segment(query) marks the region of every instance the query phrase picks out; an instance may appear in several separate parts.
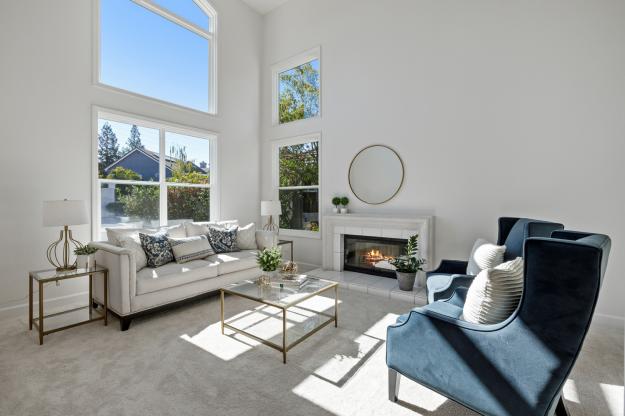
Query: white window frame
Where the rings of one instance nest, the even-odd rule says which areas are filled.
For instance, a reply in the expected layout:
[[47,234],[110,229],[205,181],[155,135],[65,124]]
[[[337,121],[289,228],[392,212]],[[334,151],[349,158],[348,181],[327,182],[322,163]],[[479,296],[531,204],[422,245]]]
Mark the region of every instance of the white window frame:
[[126,94],[146,100],[166,105],[178,109],[197,112],[204,115],[218,116],[217,47],[218,49],[217,34],[218,21],[217,12],[207,0],[188,0],[193,2],[209,17],[209,26],[207,30],[162,7],[150,0],[129,0],[162,17],[208,40],[209,54],[208,79],[208,107],[207,111],[200,110],[146,95],[122,88],[113,86],[100,81],[101,34],[100,27],[100,0],[94,0],[93,13],[93,60],[92,84],[98,87]]
[[[158,186],[160,190],[159,201],[159,226],[166,226],[168,222],[167,201],[167,187],[197,187],[210,189],[210,221],[216,221],[220,219],[220,196],[218,154],[218,135],[214,132],[192,128],[151,118],[109,109],[93,105],[92,112],[92,217],[92,239],[96,240],[100,239],[101,219],[100,200],[101,196],[100,187],[101,183],[113,183],[152,186]],[[136,181],[103,179],[99,178],[98,165],[98,119],[107,120],[159,130],[159,181]],[[209,170],[209,184],[180,184],[166,181],[165,165],[163,156],[166,151],[165,132],[175,133],[190,136],[201,139],[206,139],[209,143]]]
[[[281,125],[287,125],[307,120],[312,120],[321,118],[322,108],[322,73],[321,48],[318,46],[281,62],[275,64],[271,66],[272,88],[272,123],[274,126]],[[279,74],[307,63],[314,60],[319,60],[319,113],[315,116],[293,121],[285,123],[280,123],[279,114]]]
[[[297,230],[280,228],[280,234],[286,236],[321,239],[322,233],[322,210],[321,212],[322,202],[321,188],[322,180],[322,146],[321,133],[317,132],[290,138],[272,141],[272,180],[274,199],[279,201],[279,190],[286,190],[309,189],[317,189],[318,193],[318,213],[319,231]],[[279,149],[282,147],[312,142],[316,141],[319,145],[318,162],[318,185],[279,187]]]

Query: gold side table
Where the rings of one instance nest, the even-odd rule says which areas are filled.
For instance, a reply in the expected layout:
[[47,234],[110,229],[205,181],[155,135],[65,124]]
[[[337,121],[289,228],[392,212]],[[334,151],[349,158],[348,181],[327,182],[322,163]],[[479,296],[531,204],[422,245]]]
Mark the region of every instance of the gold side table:
[[[37,328],[39,336],[39,344],[42,345],[44,336],[55,332],[96,321],[103,320],[105,327],[108,322],[107,318],[108,306],[108,269],[101,266],[96,266],[92,268],[80,268],[68,271],[58,271],[54,269],[29,272],[29,330],[32,330],[33,326]],[[48,315],[44,315],[44,283],[57,282],[68,279],[75,278],[89,276],[89,305],[59,312]],[[89,308],[89,319],[67,325],[47,330],[44,329],[44,324],[45,318],[62,315],[84,309]],[[93,277],[98,274],[102,275],[103,279],[104,293],[104,302],[102,311],[93,308]],[[33,288],[35,280],[38,284],[39,296],[38,309],[39,311],[37,319],[33,317]]]

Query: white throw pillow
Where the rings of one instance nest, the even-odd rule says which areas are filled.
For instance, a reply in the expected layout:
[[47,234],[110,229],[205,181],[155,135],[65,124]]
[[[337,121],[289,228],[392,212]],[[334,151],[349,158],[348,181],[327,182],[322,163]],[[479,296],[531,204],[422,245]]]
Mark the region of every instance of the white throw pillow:
[[278,242],[278,234],[274,231],[261,230],[255,233],[255,237],[257,246],[257,249],[262,250],[266,248],[276,247]]
[[163,227],[159,230],[161,231],[165,231],[167,235],[168,236],[174,238],[183,238],[187,237],[185,226],[184,224],[180,224],[172,226],[164,227]]
[[178,263],[185,263],[190,261],[204,258],[211,255],[216,254],[212,248],[206,235],[200,235],[202,236],[197,236],[181,238],[167,238],[170,244],[176,261]]
[[237,247],[241,250],[253,250],[257,249],[256,238],[256,232],[255,223],[251,223],[243,227],[239,227],[237,233]]
[[184,224],[186,231],[186,236],[188,237],[204,235],[207,235],[209,226],[225,228],[230,228],[238,226],[238,220],[226,220],[228,221],[208,222],[188,222]]
[[463,309],[463,318],[468,322],[483,324],[492,324],[504,321],[515,311],[523,293],[524,275],[523,259],[519,257],[514,260],[501,264],[496,267],[483,270],[474,279],[468,291]]
[[146,233],[148,234],[157,232],[157,229],[139,228],[106,228],[107,238],[109,243],[117,246],[121,246],[120,242],[120,238],[124,236],[128,236],[134,238],[138,241],[139,237],[139,233]]
[[123,235],[119,237],[119,242],[121,247],[131,250],[134,254],[135,259],[136,263],[136,271],[139,271],[147,266],[147,258],[145,253],[141,245],[140,240],[138,232],[136,235]]
[[495,267],[503,263],[506,247],[493,244],[484,239],[478,239],[473,246],[469,259],[467,269],[467,275],[476,275],[483,270]]

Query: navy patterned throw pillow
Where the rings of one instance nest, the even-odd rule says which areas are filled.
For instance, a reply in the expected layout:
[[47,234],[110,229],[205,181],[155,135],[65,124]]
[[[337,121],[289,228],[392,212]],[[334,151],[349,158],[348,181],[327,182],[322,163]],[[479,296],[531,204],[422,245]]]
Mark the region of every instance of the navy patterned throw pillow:
[[139,233],[142,248],[145,252],[147,259],[147,266],[152,268],[159,267],[174,260],[172,249],[167,237],[166,233],[148,234]]
[[237,227],[227,229],[223,228],[209,227],[208,231],[208,235],[210,243],[215,253],[224,253],[229,252],[238,251],[237,242]]

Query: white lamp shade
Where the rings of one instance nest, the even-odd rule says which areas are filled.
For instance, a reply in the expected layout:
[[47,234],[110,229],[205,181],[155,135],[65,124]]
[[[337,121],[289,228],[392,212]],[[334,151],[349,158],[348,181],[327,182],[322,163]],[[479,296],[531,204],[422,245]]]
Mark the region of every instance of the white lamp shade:
[[271,200],[273,201],[261,201],[261,216],[281,215],[282,213],[280,201],[275,201]]
[[88,223],[87,207],[85,201],[79,200],[62,200],[58,201],[43,201],[43,226],[54,226],[77,225]]

